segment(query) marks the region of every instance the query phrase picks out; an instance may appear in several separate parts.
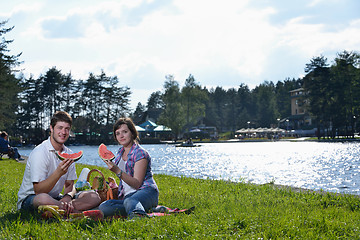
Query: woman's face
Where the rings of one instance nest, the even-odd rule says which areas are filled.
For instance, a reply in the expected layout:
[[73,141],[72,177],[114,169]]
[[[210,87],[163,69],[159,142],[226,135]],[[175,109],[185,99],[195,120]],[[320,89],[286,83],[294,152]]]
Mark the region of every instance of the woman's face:
[[125,147],[127,147],[132,146],[134,142],[133,137],[133,136],[130,130],[126,124],[122,124],[115,132],[116,139],[118,142],[120,144]]

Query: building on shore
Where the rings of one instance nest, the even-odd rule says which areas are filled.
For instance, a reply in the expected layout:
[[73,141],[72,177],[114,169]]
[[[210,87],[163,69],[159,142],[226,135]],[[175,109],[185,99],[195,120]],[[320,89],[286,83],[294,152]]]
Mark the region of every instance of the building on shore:
[[291,110],[291,114],[289,117],[280,120],[280,124],[289,132],[290,130],[293,135],[302,136],[315,136],[316,129],[314,127],[312,123],[312,119],[310,115],[307,110],[307,107],[309,103],[304,88],[299,88],[291,91],[290,90]]

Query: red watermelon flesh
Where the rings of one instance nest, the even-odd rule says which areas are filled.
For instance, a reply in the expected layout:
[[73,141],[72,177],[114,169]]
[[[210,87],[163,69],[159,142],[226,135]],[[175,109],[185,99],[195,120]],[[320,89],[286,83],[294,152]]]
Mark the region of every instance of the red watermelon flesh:
[[56,151],[55,152],[56,154],[60,160],[71,159],[74,161],[74,162],[79,160],[83,155],[83,151],[78,151],[80,152],[70,154],[68,153],[63,153]]
[[104,217],[103,213],[99,210],[89,210],[87,211],[83,211],[84,216],[85,216],[92,219],[92,220],[97,221],[104,219]]
[[105,145],[106,144],[101,144],[98,149],[98,153],[101,159],[105,161],[106,160],[110,160],[110,161],[114,159],[115,157],[115,155],[109,150],[107,148]]

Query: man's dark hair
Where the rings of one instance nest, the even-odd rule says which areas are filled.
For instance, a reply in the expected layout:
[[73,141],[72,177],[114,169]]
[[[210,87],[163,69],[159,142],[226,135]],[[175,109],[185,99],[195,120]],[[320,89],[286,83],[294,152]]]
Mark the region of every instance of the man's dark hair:
[[65,122],[70,124],[71,127],[72,123],[72,118],[67,112],[63,111],[58,111],[52,116],[50,124],[51,125],[53,129],[54,128],[57,122],[62,121],[60,122]]
[[8,132],[2,131],[0,135],[3,139],[4,138],[9,135],[6,133]]

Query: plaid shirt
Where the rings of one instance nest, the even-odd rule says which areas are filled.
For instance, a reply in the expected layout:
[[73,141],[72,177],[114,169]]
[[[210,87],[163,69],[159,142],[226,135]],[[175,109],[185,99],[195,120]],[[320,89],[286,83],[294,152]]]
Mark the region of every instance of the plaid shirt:
[[[140,188],[138,189],[143,189],[147,187],[151,187],[157,190],[158,192],[158,188],[154,179],[153,176],[151,169],[151,158],[147,151],[144,149],[139,145],[135,143],[134,143],[130,150],[128,154],[128,159],[125,164],[125,172],[128,174],[133,177],[134,175],[134,167],[136,162],[142,159],[146,159],[148,161],[146,173],[142,184]],[[119,165],[121,158],[121,157],[125,150],[123,147],[120,147],[114,161],[116,165]],[[119,189],[119,199],[123,199],[124,195],[124,193],[121,179],[120,178]]]

